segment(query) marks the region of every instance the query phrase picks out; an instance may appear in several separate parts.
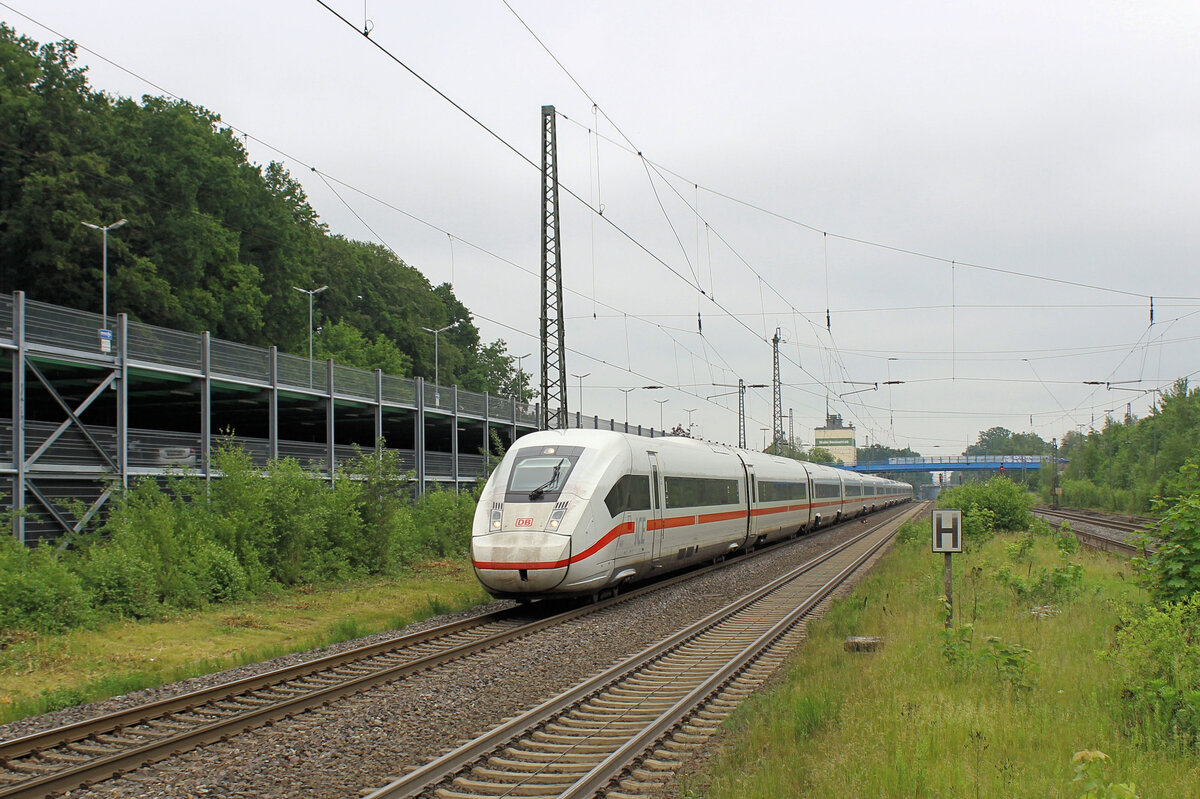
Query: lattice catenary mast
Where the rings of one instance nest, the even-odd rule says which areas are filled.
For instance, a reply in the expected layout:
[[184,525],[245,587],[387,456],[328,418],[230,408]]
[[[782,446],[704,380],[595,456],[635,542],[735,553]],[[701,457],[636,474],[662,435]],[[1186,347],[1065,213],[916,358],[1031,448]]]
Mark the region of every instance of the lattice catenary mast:
[[781,341],[781,331],[778,327],[773,340],[773,416],[774,436],[773,443],[778,447],[784,443],[784,434],[781,395],[781,378],[779,352],[779,345]]
[[554,105],[542,106],[542,224],[541,293],[542,306],[540,319],[542,429],[566,429],[568,422],[562,289],[556,134],[556,117]]

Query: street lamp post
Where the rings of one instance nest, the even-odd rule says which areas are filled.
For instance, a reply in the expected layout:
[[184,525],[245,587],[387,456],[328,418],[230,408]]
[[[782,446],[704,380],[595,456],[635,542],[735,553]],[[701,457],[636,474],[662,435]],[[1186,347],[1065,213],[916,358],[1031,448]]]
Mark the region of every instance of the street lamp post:
[[629,415],[628,410],[628,401],[629,393],[638,389],[634,388],[618,388],[618,390],[624,394],[625,406],[625,412],[624,419],[626,432],[628,432]]
[[697,409],[683,409],[684,412],[688,414],[688,427],[687,425],[688,436],[691,437],[692,433],[692,415]]
[[103,330],[108,332],[107,307],[107,235],[110,230],[114,230],[127,224],[127,219],[123,218],[106,226],[102,226],[86,222],[80,222],[86,227],[102,231],[103,236],[102,253],[102,308]]
[[582,392],[583,379],[588,376],[590,376],[590,373],[578,374],[572,373],[571,376],[577,378],[579,381],[579,412],[580,426],[582,426],[583,411]]
[[524,402],[525,400],[524,393],[525,383],[522,378],[523,374],[522,363],[523,359],[532,355],[532,353],[526,353],[526,354],[515,356],[518,366],[518,374],[516,380],[516,385],[520,396],[517,398]]
[[449,325],[435,330],[427,327],[421,327],[425,331],[434,334],[435,338],[435,405],[440,406],[440,385],[439,362],[439,335],[457,325],[459,321],[455,321]]
[[313,379],[313,296],[328,289],[327,284],[320,287],[312,290],[308,290],[293,286],[295,290],[308,295],[309,305],[308,334],[309,343],[308,352],[310,379],[310,388],[312,387]]
[[660,430],[665,432],[665,428],[663,422],[663,408],[666,403],[669,402],[669,398],[665,399],[659,400],[653,400],[660,405]]
[[627,388],[618,388],[625,396],[625,419],[626,431],[628,431],[629,420],[628,401],[628,397],[631,392],[639,389],[646,390],[659,390],[665,387],[661,385],[648,385],[644,386]]

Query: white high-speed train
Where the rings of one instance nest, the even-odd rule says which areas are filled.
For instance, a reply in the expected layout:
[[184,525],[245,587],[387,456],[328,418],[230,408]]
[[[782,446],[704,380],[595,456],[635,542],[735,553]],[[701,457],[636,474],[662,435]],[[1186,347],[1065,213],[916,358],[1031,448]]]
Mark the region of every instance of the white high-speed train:
[[820,465],[678,437],[653,438],[599,430],[556,430],[532,433],[516,440],[487,482],[474,515],[471,549],[476,575],[492,596],[523,599],[598,593],[657,574],[720,558],[732,552],[911,500],[911,485]]

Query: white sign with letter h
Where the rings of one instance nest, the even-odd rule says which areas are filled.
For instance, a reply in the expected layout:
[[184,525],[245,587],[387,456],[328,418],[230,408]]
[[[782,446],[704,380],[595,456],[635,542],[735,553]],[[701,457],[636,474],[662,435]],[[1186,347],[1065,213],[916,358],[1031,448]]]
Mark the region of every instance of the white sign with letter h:
[[932,515],[932,549],[933,553],[944,552],[962,552],[962,532],[961,510],[935,509]]

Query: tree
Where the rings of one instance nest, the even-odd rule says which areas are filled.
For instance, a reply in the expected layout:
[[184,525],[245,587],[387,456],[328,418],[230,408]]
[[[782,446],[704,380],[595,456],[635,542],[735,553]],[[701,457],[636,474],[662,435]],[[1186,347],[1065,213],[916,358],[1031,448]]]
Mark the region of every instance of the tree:
[[388,375],[407,376],[411,369],[411,359],[397,348],[394,342],[381,335],[369,339],[349,322],[339,321],[327,327],[323,327],[316,336],[315,351],[319,359],[331,358],[341,364],[366,369],[379,369]]
[[815,463],[828,464],[842,463],[829,450],[818,447],[813,447],[800,459]]
[[1069,460],[1062,475],[1063,502],[1067,504],[1090,504],[1109,509],[1136,512],[1149,511],[1156,496],[1179,496],[1177,489],[1179,468],[1200,451],[1200,391],[1190,388],[1187,379],[1180,379],[1159,395],[1147,415],[1141,418],[1126,414],[1122,418],[1106,417],[1102,429],[1089,431],[1087,435],[1071,432],[1065,436],[1058,454]]
[[[147,96],[138,101],[92,90],[69,41],[41,45],[0,22],[0,291],[24,290],[29,298],[99,312],[102,303],[100,241],[81,221],[103,224],[126,217],[130,224],[108,240],[108,309],[137,321],[195,332],[207,329],[220,338],[302,354],[309,352],[308,298],[292,289],[329,286],[313,303],[314,324],[322,328],[316,352],[349,365],[441,379],[443,383],[529,399],[529,377],[515,370],[503,339],[484,345],[470,313],[447,283],[436,287],[386,247],[330,235],[298,183],[280,163],[252,164],[240,138],[214,112],[181,100]],[[454,325],[436,340],[426,330]]]
[[514,395],[512,389],[515,378],[513,370],[514,359],[506,353],[506,343],[501,339],[486,345],[477,346],[468,353],[469,370],[461,377],[461,385],[469,390],[499,394]]
[[1002,427],[994,427],[980,433],[977,443],[968,446],[962,454],[969,456],[976,455],[1041,455],[1050,453],[1050,445],[1034,433],[1015,433]]

